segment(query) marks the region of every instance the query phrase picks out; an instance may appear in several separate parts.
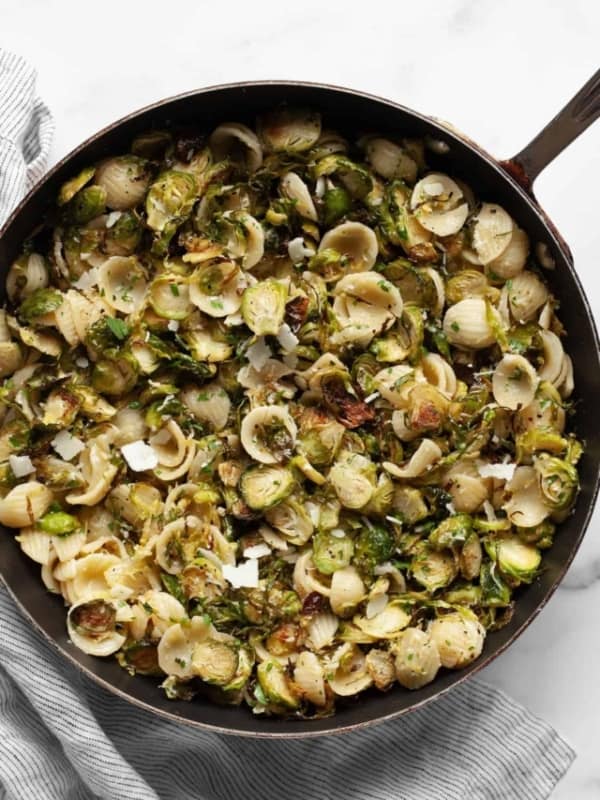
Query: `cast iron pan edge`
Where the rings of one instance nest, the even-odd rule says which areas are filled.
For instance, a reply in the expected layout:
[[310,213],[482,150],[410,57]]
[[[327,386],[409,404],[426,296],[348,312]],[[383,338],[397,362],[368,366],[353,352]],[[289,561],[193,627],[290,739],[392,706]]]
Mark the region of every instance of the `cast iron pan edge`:
[[129,676],[114,660],[95,659],[77,650],[68,641],[64,623],[65,611],[60,598],[49,594],[39,578],[39,567],[21,554],[11,530],[0,536],[0,574],[15,602],[53,648],[103,688],[137,706],[171,720],[221,733],[276,738],[295,738],[347,732],[414,711],[479,671],[511,644],[544,607],[567,571],[590,521],[598,489],[598,465],[600,461],[600,435],[594,424],[594,397],[600,397],[600,371],[598,337],[589,305],[560,236],[549,226],[543,212],[514,179],[492,157],[441,124],[397,104],[375,96],[331,86],[300,82],[264,81],[217,86],[180,95],[152,105],[124,117],[85,141],[57,164],[22,201],[0,232],[0,273],[3,277],[21,244],[52,201],[60,184],[84,165],[126,146],[134,134],[147,128],[190,122],[207,129],[216,121],[247,118],[282,101],[315,107],[344,128],[387,130],[418,136],[430,135],[447,143],[451,152],[437,161],[467,178],[479,194],[504,204],[535,241],[545,241],[558,267],[548,278],[563,302],[561,317],[570,333],[567,349],[574,357],[579,410],[578,433],[586,439],[587,449],[581,464],[582,489],[574,514],[563,524],[554,546],[545,556],[546,571],[521,594],[512,623],[488,637],[482,658],[460,672],[443,672],[434,683],[412,694],[398,687],[385,694],[373,691],[342,707],[333,718],[311,721],[280,720],[254,717],[248,709],[216,706],[199,699],[189,703],[167,700],[157,687],[158,679]]

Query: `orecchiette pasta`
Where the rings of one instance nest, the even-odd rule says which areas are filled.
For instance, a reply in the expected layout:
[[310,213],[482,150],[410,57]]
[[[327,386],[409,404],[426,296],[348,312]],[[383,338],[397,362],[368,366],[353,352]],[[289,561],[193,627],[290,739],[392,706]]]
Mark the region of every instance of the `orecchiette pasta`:
[[462,669],[481,655],[486,633],[509,622],[522,585],[535,581],[557,526],[573,508],[578,490],[577,463],[584,449],[570,431],[574,362],[565,351],[557,301],[539,268],[551,266],[546,244],[530,247],[530,236],[504,207],[481,200],[463,180],[430,169],[426,159],[446,148],[389,132],[352,139],[323,126],[320,113],[285,106],[260,115],[256,125],[225,121],[211,131],[154,131],[136,136],[130,151],[89,166],[62,186],[54,208],[7,272],[7,306],[0,310],[0,524],[14,530],[22,553],[40,566],[42,583],[69,605],[66,624],[72,644],[92,656],[114,657],[130,672],[160,677],[169,698],[190,697],[206,685],[217,702],[247,704],[256,713],[311,718],[333,713],[336,698],[393,685],[417,691],[444,669]]

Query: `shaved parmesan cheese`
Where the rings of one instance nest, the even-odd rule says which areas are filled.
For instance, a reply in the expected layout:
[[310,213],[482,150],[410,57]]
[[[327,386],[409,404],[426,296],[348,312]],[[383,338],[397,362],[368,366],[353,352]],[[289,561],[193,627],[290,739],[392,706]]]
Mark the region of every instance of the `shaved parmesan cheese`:
[[388,595],[384,593],[376,596],[370,600],[367,605],[365,614],[367,619],[371,619],[384,610],[388,602]]
[[152,447],[140,440],[125,445],[120,449],[129,467],[134,471],[144,471],[153,469],[158,466],[158,456]]
[[481,477],[486,478],[492,478],[509,481],[513,477],[516,467],[516,463],[504,463],[502,464],[483,464],[478,466],[478,471]]
[[20,478],[35,472],[35,468],[29,456],[25,456],[9,455],[9,463],[11,471],[16,478]]
[[73,436],[66,430],[61,430],[54,438],[51,442],[52,446],[62,459],[69,461],[85,449],[85,445],[82,440]]
[[496,522],[497,518],[494,508],[488,499],[483,502],[483,509],[489,522]]
[[299,342],[298,338],[291,330],[287,323],[283,323],[278,331],[277,338],[279,343],[284,351],[290,352],[295,349]]
[[313,526],[318,526],[320,519],[320,509],[318,505],[314,503],[310,502],[305,502],[305,508],[312,522]]
[[430,182],[423,185],[424,192],[431,196],[438,196],[442,194],[444,190],[443,184],[439,182]]
[[167,325],[168,330],[172,332],[176,332],[179,328],[179,324],[180,324],[178,320],[169,320],[168,324]]
[[293,263],[296,264],[302,262],[305,257],[310,257],[315,254],[315,250],[312,248],[306,247],[304,243],[303,237],[297,237],[288,243],[288,254]]
[[396,517],[390,515],[386,515],[385,518],[388,521],[398,525],[402,526],[403,524],[402,520]]
[[78,357],[75,361],[76,366],[80,367],[81,368],[87,368],[89,365],[89,361],[87,358],[83,357]]
[[245,548],[242,555],[246,558],[258,558],[270,555],[272,551],[270,547],[266,543],[263,543]]
[[96,268],[90,268],[80,276],[78,280],[72,284],[73,287],[83,291],[91,288],[97,284],[98,280],[98,272]]
[[339,528],[335,528],[330,531],[331,535],[335,537],[336,538],[341,538],[345,537],[345,531]]
[[376,391],[371,394],[367,396],[364,400],[365,403],[370,403],[380,396],[380,392]]
[[264,337],[258,337],[256,341],[246,350],[246,355],[252,367],[256,370],[260,371],[272,354],[270,349],[266,343]]
[[113,211],[107,216],[106,223],[106,228],[111,228],[119,220],[122,215],[122,211]]
[[450,502],[446,503],[445,506],[448,512],[453,515],[456,514],[456,509],[451,500]]
[[321,176],[316,180],[315,191],[315,195],[319,198],[323,197],[327,189],[327,185],[325,176]]
[[222,569],[223,577],[235,588],[258,588],[259,584],[258,559],[251,558],[237,566],[223,564]]

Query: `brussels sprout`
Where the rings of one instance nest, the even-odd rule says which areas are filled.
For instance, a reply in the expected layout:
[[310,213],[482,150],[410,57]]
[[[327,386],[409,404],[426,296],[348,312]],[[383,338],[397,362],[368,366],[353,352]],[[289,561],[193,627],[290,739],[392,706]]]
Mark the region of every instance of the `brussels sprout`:
[[375,416],[373,409],[365,402],[357,398],[349,381],[347,373],[341,370],[333,368],[320,376],[320,387],[324,403],[342,425],[350,430],[356,428],[367,422],[372,421]]
[[104,316],[90,326],[86,336],[85,343],[95,357],[100,357],[108,351],[114,352],[116,346],[127,338],[130,332],[129,326],[119,318]]
[[485,606],[497,607],[501,607],[509,605],[511,598],[511,591],[500,575],[496,563],[486,562],[482,564],[480,575],[481,597],[481,604]]
[[408,426],[411,430],[421,434],[427,431],[439,429],[446,418],[449,408],[449,402],[444,394],[430,384],[424,383],[417,383],[408,395]]
[[515,578],[522,582],[529,583],[536,577],[541,561],[541,554],[537,548],[525,543],[516,535],[494,541],[493,548],[497,564],[503,574],[510,577]]
[[546,503],[552,509],[556,511],[564,511],[570,508],[574,500],[579,487],[579,482],[576,468],[567,461],[543,454],[535,460],[534,466],[540,477],[540,487]]
[[353,623],[361,630],[365,633],[377,639],[393,639],[397,637],[400,631],[406,628],[409,624],[411,619],[411,615],[407,609],[405,601],[399,600],[394,600],[386,604],[384,609],[370,618],[359,616],[353,617]]
[[230,692],[242,689],[246,684],[251,675],[254,663],[254,659],[246,648],[240,648],[237,653],[238,661],[236,672],[232,679],[228,683],[223,686],[223,690]]
[[117,658],[121,666],[128,670],[132,674],[136,674],[153,676],[157,676],[163,674],[159,666],[156,643],[143,640],[124,645],[121,651],[117,654]]
[[295,483],[292,473],[284,467],[267,465],[257,465],[249,468],[242,474],[239,485],[243,499],[251,509],[261,511],[271,508],[286,498],[293,490]]
[[436,287],[430,275],[425,269],[416,267],[406,259],[400,258],[386,264],[382,271],[387,279],[393,281],[399,290],[405,304],[427,309],[434,308],[437,302],[437,294]]
[[461,575],[467,580],[471,580],[479,575],[482,561],[482,549],[480,540],[477,533],[474,531],[468,535],[460,552],[459,561]]
[[257,336],[264,335],[276,335],[284,320],[287,289],[285,285],[273,279],[267,279],[245,289],[242,298],[241,313],[245,323]]
[[192,666],[194,674],[207,683],[222,686],[229,684],[235,677],[238,667],[238,650],[233,644],[217,641],[210,638],[195,645],[192,656]]
[[329,472],[329,480],[341,504],[347,508],[354,509],[361,509],[370,501],[375,490],[376,467],[370,460],[359,454],[346,451],[341,453]]
[[47,487],[60,490],[73,489],[79,488],[84,485],[84,480],[78,468],[74,465],[52,456],[47,457],[40,459],[36,465],[37,476]]
[[342,182],[352,197],[362,199],[373,189],[373,178],[367,169],[354,162],[344,155],[336,154],[332,154],[318,161],[314,168],[314,178],[336,174]]
[[159,254],[164,253],[178,226],[190,215],[196,198],[197,186],[194,177],[190,173],[171,170],[161,174],[149,189],[146,200],[147,225],[160,236],[155,243],[155,251]]
[[341,444],[344,429],[338,422],[331,420],[302,432],[298,438],[297,443],[299,448],[314,466],[319,467],[328,466],[333,460]]
[[128,353],[115,354],[115,358],[100,359],[94,366],[91,378],[93,388],[98,392],[112,396],[119,396],[131,391],[137,382],[138,374],[138,368],[137,361]]
[[539,332],[540,329],[536,323],[527,323],[523,325],[517,325],[513,327],[507,332],[508,350],[512,353],[524,355],[530,349],[540,347]]
[[149,131],[138,135],[133,141],[131,145],[131,152],[135,155],[149,159],[159,159],[163,157],[166,150],[172,142],[172,135],[167,131],[155,130],[157,131]]
[[80,190],[69,202],[65,207],[65,212],[67,220],[71,223],[79,225],[83,225],[104,213],[106,206],[106,190],[100,186],[94,185]]
[[186,596],[183,590],[181,582],[178,576],[170,574],[162,571],[160,576],[161,582],[166,591],[178,600],[185,608]]
[[331,227],[351,210],[352,204],[351,197],[345,189],[341,187],[335,187],[326,191],[323,197],[323,221],[326,227]]
[[125,256],[133,254],[140,244],[143,232],[143,226],[139,217],[134,213],[130,211],[123,211],[114,224],[106,229],[104,240],[104,248],[107,254]]
[[537,453],[541,451],[547,451],[558,455],[566,451],[569,441],[550,429],[531,429],[516,436],[515,440],[516,450],[516,459],[518,463],[530,463],[532,457]]
[[397,363],[404,360],[408,356],[409,350],[399,333],[389,334],[381,338],[374,339],[369,347],[370,351],[380,363]]
[[470,536],[472,528],[472,518],[467,514],[460,513],[449,517],[439,524],[429,536],[429,543],[435,550],[451,548],[455,545],[463,545]]
[[77,530],[80,526],[79,522],[77,518],[63,511],[50,511],[38,520],[37,524],[40,529],[51,535],[59,535],[57,536],[67,535]]
[[340,536],[336,536],[331,532],[318,532],[312,539],[313,553],[312,559],[319,572],[329,575],[336,571],[349,565],[354,551],[354,545],[352,540],[346,535]]
[[443,600],[452,605],[456,605],[477,606],[481,604],[481,587],[473,584],[459,585],[443,594]]
[[383,472],[379,475],[373,495],[367,504],[364,508],[365,515],[383,516],[389,513],[392,506],[395,488],[395,484],[387,473]]
[[408,486],[396,486],[392,505],[394,514],[409,525],[413,525],[420,521],[429,515],[429,511],[427,506],[419,489]]
[[287,680],[284,668],[278,661],[271,660],[260,663],[257,668],[257,675],[261,689],[268,701],[277,705],[294,711],[299,705],[299,700],[292,692]]
[[488,282],[484,274],[474,269],[464,269],[449,278],[446,285],[446,300],[449,305],[457,303],[466,298],[476,296],[487,296],[490,289]]
[[376,566],[388,560],[393,554],[395,547],[394,537],[385,526],[371,523],[368,527],[364,527],[355,541],[353,563],[362,573],[368,575],[372,574]]
[[17,313],[19,317],[24,323],[33,323],[38,317],[42,317],[53,312],[63,304],[63,296],[61,292],[57,290],[41,288],[35,291],[26,298],[19,308]]
[[530,528],[521,528],[517,527],[517,533],[520,539],[528,544],[534,544],[540,549],[547,549],[552,546],[554,537],[556,530],[556,525],[549,520],[545,520],[537,526]]
[[221,568],[204,557],[198,557],[183,569],[179,577],[182,590],[186,598],[190,599],[199,598],[210,601],[220,597],[228,585],[222,575]]
[[416,548],[410,566],[410,572],[413,578],[429,592],[433,592],[452,583],[458,572],[455,559],[451,554],[434,550],[426,543],[420,543]]
[[317,141],[321,133],[321,118],[319,113],[308,109],[292,108],[281,108],[261,115],[257,121],[257,133],[268,151],[278,152],[297,153],[310,149]]
[[373,355],[367,353],[363,353],[355,359],[352,365],[351,374],[353,383],[357,385],[364,396],[371,395],[375,390],[373,379],[376,374],[380,371],[380,367]]
[[96,167],[85,167],[79,174],[62,185],[59,191],[58,200],[58,205],[62,206],[66,204],[85,186],[90,182],[94,175]]
[[77,631],[85,635],[89,635],[93,636],[105,634],[114,630],[116,623],[116,609],[112,604],[104,600],[99,599],[79,604],[71,610],[69,616],[70,622]]

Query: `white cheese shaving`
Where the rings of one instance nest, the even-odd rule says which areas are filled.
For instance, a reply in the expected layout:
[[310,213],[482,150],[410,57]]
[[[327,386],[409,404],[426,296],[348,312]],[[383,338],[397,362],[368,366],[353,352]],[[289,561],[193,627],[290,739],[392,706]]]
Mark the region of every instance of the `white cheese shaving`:
[[131,469],[139,472],[153,469],[158,466],[158,456],[151,446],[140,440],[124,445],[121,449],[124,458]]
[[327,189],[327,184],[325,176],[321,176],[316,180],[315,191],[315,195],[319,198],[323,197]]
[[224,319],[224,324],[228,327],[232,327],[242,325],[244,321],[240,311],[227,315]]
[[179,328],[180,324],[178,320],[169,320],[168,324],[167,325],[168,330],[172,332],[176,332]]
[[403,525],[403,524],[402,520],[398,518],[393,516],[388,515],[384,517],[386,520],[398,525]]
[[97,284],[98,280],[98,270],[95,268],[90,268],[80,276],[78,280],[71,285],[78,290],[86,290],[91,288]]
[[517,465],[514,463],[504,463],[502,464],[483,464],[478,466],[478,471],[481,477],[486,478],[492,478],[509,481],[512,479]]
[[376,398],[380,396],[380,394],[377,390],[364,399],[364,402],[368,404],[375,400]]
[[345,531],[339,528],[335,528],[330,531],[330,532],[333,537],[338,538],[343,538],[345,535]]
[[305,508],[312,522],[313,526],[318,526],[320,519],[320,509],[318,505],[314,503],[310,502],[305,502]]
[[89,366],[89,361],[87,358],[83,357],[78,357],[75,361],[76,366],[80,367],[81,368],[85,368]]
[[454,505],[451,500],[450,502],[446,503],[445,506],[448,512],[453,515],[456,514],[456,510]]
[[442,194],[444,190],[443,184],[439,182],[430,182],[424,184],[423,189],[428,195],[433,196],[438,196]]
[[315,249],[305,246],[303,237],[297,237],[288,242],[288,254],[293,263],[296,264],[302,262],[305,257],[312,257],[315,253]]
[[365,614],[367,619],[371,619],[384,610],[388,602],[388,595],[385,593],[374,596],[367,604]]
[[277,336],[278,341],[284,351],[289,352],[293,351],[297,346],[299,342],[298,338],[291,330],[287,323],[283,323],[278,331]]
[[62,459],[69,461],[85,449],[85,445],[83,441],[78,438],[73,436],[66,430],[61,430],[50,443],[54,449]]
[[25,456],[9,455],[9,463],[11,471],[16,478],[20,478],[35,472],[35,468],[29,456]]
[[114,211],[109,213],[106,220],[106,228],[111,228],[119,220],[122,215],[122,211]]
[[494,507],[488,500],[483,501],[483,509],[489,522],[495,522],[497,519]]
[[257,559],[261,557],[269,556],[272,552],[270,547],[265,543],[261,543],[259,544],[247,547],[244,549],[243,554],[244,558],[255,558]]
[[258,559],[251,558],[237,566],[223,564],[222,569],[223,577],[235,588],[239,588],[243,587],[250,588],[258,588],[259,582]]
[[246,350],[246,355],[252,367],[256,370],[260,371],[272,354],[270,349],[266,343],[264,337],[258,337],[256,341]]

